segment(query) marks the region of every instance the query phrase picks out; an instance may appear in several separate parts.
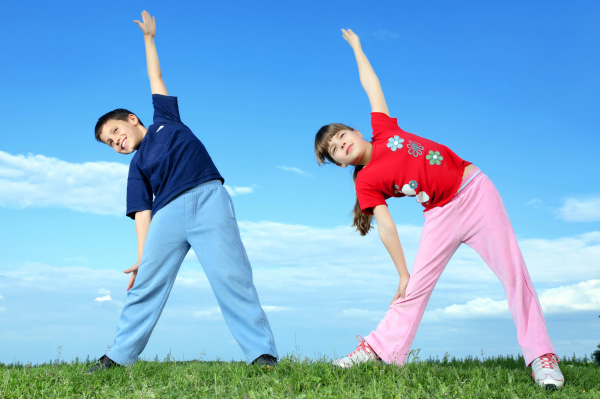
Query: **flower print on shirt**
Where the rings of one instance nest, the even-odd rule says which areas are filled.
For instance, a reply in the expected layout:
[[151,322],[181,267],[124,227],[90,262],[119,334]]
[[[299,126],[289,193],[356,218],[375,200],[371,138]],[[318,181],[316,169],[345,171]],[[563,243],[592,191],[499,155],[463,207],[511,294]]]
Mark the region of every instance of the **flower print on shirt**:
[[395,135],[395,136],[388,139],[387,147],[389,147],[392,151],[396,151],[398,149],[403,147],[403,145],[404,139],[400,138],[399,136]]
[[394,185],[396,195],[397,194],[401,193],[406,196],[411,197],[416,197],[416,201],[419,203],[425,203],[427,206],[427,202],[430,198],[428,194],[424,191],[417,193],[416,190],[418,184],[415,180],[411,180],[410,182],[404,185],[400,191],[398,185]]
[[442,160],[444,159],[442,155],[441,156],[439,151],[434,151],[430,150],[428,155],[426,157],[427,160],[429,160],[430,165],[440,165]]
[[422,154],[424,147],[415,141],[409,140],[409,144],[407,145],[408,151],[408,153],[414,156],[415,157],[417,157]]

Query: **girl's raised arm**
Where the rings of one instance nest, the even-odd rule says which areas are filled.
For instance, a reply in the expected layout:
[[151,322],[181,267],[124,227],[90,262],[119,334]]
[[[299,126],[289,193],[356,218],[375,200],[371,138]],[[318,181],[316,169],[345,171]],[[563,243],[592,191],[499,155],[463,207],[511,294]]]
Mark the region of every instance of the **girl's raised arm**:
[[379,80],[366,56],[362,50],[359,38],[351,29],[346,30],[342,29],[343,37],[350,45],[354,52],[358,67],[360,80],[363,87],[370,101],[372,112],[380,112],[389,116],[389,112]]

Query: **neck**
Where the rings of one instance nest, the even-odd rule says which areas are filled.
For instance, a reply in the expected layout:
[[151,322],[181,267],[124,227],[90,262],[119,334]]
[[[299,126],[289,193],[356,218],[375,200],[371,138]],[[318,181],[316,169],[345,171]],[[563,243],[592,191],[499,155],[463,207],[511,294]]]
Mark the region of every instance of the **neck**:
[[364,155],[358,163],[358,165],[361,165],[366,166],[370,161],[372,154],[373,147],[371,143],[368,143],[368,145]]

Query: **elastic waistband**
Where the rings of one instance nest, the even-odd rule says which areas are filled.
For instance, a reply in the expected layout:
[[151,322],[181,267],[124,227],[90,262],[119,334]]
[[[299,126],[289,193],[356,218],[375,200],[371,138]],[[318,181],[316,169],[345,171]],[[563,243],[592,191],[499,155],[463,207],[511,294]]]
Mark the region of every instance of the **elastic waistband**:
[[217,185],[221,186],[222,184],[221,180],[219,179],[212,179],[205,182],[198,184],[198,185],[191,188],[187,191],[193,191],[200,190],[208,186],[212,186]]
[[460,187],[456,193],[455,195],[457,194],[467,186],[475,177],[481,173],[481,170],[477,167],[475,167],[468,175],[463,178],[461,182]]

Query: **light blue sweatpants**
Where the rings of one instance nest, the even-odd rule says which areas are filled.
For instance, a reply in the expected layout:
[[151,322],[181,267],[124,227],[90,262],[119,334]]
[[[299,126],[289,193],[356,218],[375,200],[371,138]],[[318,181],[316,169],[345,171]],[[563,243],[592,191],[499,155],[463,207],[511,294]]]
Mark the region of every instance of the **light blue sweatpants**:
[[134,363],[145,347],[165,305],[179,269],[190,247],[194,249],[210,283],[229,329],[241,348],[248,364],[264,353],[277,357],[277,352],[269,323],[260,303],[253,281],[251,267],[241,239],[231,200],[228,193],[219,180],[212,180],[185,191],[157,212],[152,219],[145,243],[142,259],[133,288],[129,292],[118,323],[114,344],[106,355],[119,364]]

